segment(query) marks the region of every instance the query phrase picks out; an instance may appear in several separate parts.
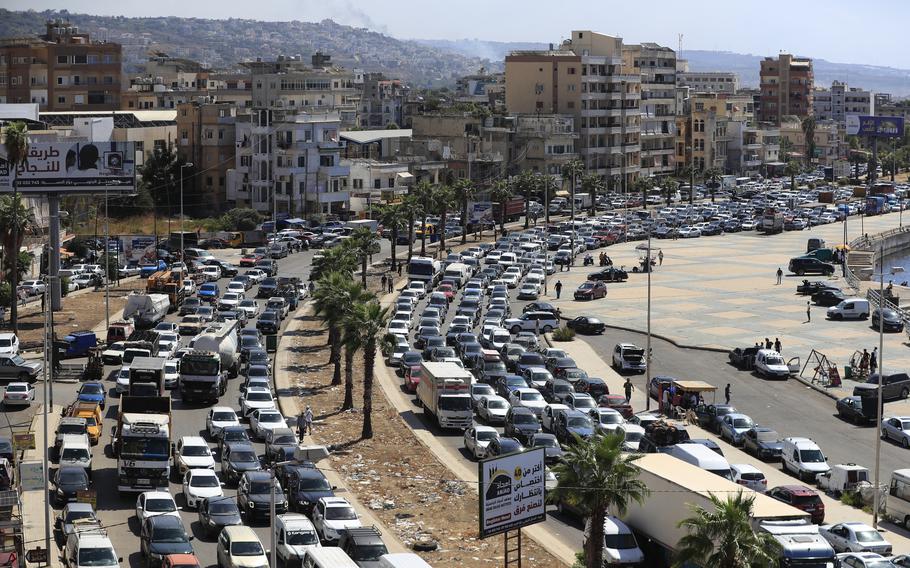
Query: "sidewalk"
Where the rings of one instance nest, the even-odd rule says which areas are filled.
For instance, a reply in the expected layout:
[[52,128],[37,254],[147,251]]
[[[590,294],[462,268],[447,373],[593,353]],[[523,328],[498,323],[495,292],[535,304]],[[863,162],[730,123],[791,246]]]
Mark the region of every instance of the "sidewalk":
[[[45,530],[45,508],[50,497],[50,484],[43,490],[21,491],[21,510],[23,522],[23,533],[26,551],[39,547],[44,548]],[[44,443],[43,404],[32,420],[31,432],[35,434],[36,449],[25,451],[21,462],[42,462],[44,456],[43,449]],[[50,567],[58,567],[62,565],[59,556],[60,552],[54,539],[53,528],[55,513],[51,510],[51,547],[49,553]],[[49,440],[53,440],[53,434],[56,430],[62,406],[54,405],[48,416],[48,424]],[[50,477],[49,472],[45,472],[46,479]],[[30,566],[38,566],[38,564],[26,564]]]

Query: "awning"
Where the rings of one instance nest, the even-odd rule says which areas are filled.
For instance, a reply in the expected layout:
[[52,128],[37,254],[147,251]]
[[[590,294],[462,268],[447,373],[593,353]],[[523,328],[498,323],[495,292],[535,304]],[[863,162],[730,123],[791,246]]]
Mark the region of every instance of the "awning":
[[718,388],[703,381],[691,380],[674,380],[673,383],[678,389],[689,392],[714,392]]

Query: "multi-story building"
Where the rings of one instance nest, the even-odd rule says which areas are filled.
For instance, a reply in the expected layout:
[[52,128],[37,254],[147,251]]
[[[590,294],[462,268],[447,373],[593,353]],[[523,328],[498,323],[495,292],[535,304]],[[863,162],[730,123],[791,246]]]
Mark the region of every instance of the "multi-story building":
[[729,124],[736,122],[748,123],[754,117],[751,97],[732,95],[702,93],[691,95],[687,106],[688,115],[680,117],[677,124],[682,128],[681,138],[677,138],[677,155],[685,155],[682,164],[687,165],[691,164],[698,172],[710,169],[728,170],[728,150],[733,137],[733,130]]
[[200,198],[201,202],[192,204],[190,210],[211,212],[227,208],[227,172],[235,167],[236,140],[235,129],[237,109],[231,102],[213,102],[209,99],[203,98],[193,102],[179,104],[177,108],[177,154],[186,161],[194,164],[193,171],[199,173],[186,181],[192,189],[194,195]]
[[336,112],[302,113],[287,109],[253,109],[252,113],[236,116],[236,168],[227,172],[227,199],[230,206],[249,207],[264,212],[308,217],[329,214],[345,215],[349,205],[348,180],[351,168],[340,163],[344,144],[340,137],[341,119]]
[[46,22],[46,34],[37,37],[0,39],[0,103],[37,103],[43,111],[91,111],[116,110],[120,108],[121,83],[121,44],[92,41],[89,35],[68,23],[54,20]]
[[814,77],[812,60],[807,58],[799,58],[789,54],[780,54],[777,59],[768,57],[760,62],[760,82],[761,98],[760,121],[780,124],[783,117],[792,115],[803,118],[812,114],[813,108],[812,102],[814,85]]
[[407,193],[409,188],[412,184],[414,177],[409,171],[409,165],[405,162],[358,159],[342,161],[350,168],[349,182],[350,194],[350,211],[356,215],[369,214],[373,205],[392,201]]
[[574,127],[574,119],[572,115],[552,115],[521,114],[514,116],[514,133],[510,164],[514,172],[527,170],[547,174],[561,179],[563,165],[578,158],[577,147],[579,136]]
[[481,117],[468,112],[440,112],[419,114],[412,117],[413,139],[401,150],[404,155],[422,156],[431,162],[442,161],[447,162],[447,168],[458,177],[470,179],[482,185],[507,175],[506,167],[512,144],[512,125],[505,119],[494,117],[489,124]]
[[835,80],[830,89],[816,88],[813,94],[813,114],[817,120],[832,120],[840,124],[846,125],[846,115],[861,115],[870,116],[875,114],[875,105],[876,97],[874,93],[855,87],[850,87],[846,84]]
[[676,99],[676,54],[672,49],[651,43],[624,46],[623,51],[625,67],[637,70],[641,74],[640,131],[641,150],[640,157],[640,172],[642,176],[659,176],[672,174],[675,170],[674,149],[676,134],[675,120],[677,112]]
[[694,92],[703,93],[714,93],[735,94],[739,89],[739,78],[737,74],[732,72],[700,72],[687,71],[683,72],[678,72],[676,76],[678,86],[689,86]]
[[481,68],[479,73],[458,78],[456,82],[455,100],[459,102],[469,102],[487,105],[496,107],[498,103],[504,103],[504,95],[505,79],[503,73],[487,73],[485,69]]
[[572,114],[579,136],[577,150],[588,172],[603,176],[614,188],[625,179],[627,184],[637,178],[640,169],[641,75],[638,70],[624,66],[622,39],[593,32],[576,30],[558,49],[534,51],[516,51],[506,57],[506,106],[510,113]]
[[801,121],[791,116],[780,123],[780,137],[782,146],[786,146],[789,155],[784,157],[790,159],[814,164],[832,166],[836,161],[846,159],[848,147],[844,130],[846,125],[830,120],[816,121],[814,129],[814,154],[810,154],[810,149],[807,143],[806,134]]
[[151,56],[145,64],[142,72],[129,78],[129,87],[121,95],[123,109],[173,109],[198,97],[207,95],[209,84],[208,79],[210,71],[199,63],[188,59],[172,57],[160,52]]
[[393,124],[402,128],[405,124],[404,109],[410,89],[398,80],[390,80],[385,78],[382,73],[368,73],[363,76],[362,93],[360,104],[361,110],[359,118],[359,125],[364,128],[375,129],[384,129]]
[[780,130],[777,126],[766,123],[751,123],[745,120],[728,121],[727,130],[730,140],[727,146],[727,171],[733,173],[746,176],[756,174],[763,174],[779,166],[783,165],[780,161]]

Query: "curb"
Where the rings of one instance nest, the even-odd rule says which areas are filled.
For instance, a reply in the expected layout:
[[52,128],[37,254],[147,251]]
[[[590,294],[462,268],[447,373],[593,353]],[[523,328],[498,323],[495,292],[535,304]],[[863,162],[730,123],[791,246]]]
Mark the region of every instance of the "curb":
[[834,400],[839,400],[839,397],[830,391],[816,384],[812,383],[806,379],[800,376],[795,376],[796,380],[815,391],[820,393]]
[[[670,343],[678,348],[706,351],[721,353],[728,353],[731,349],[717,346],[705,346],[684,344],[679,342],[672,337],[657,333],[651,332],[651,336]],[[647,334],[647,330],[641,330],[636,328],[608,323],[604,322],[607,328],[643,334]],[[567,321],[574,319],[569,317],[561,315],[560,320]]]

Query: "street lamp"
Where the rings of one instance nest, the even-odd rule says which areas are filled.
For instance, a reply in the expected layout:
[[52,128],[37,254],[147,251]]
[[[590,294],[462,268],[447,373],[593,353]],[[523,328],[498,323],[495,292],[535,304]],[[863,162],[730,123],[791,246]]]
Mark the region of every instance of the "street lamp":
[[644,386],[646,397],[646,410],[650,410],[650,390],[651,368],[651,274],[652,270],[651,261],[651,230],[649,224],[647,246],[647,259],[646,263],[647,275],[647,321],[646,360],[646,382]]
[[[183,173],[183,169],[187,167],[193,167],[194,163],[190,162],[180,165],[180,206],[181,228],[180,242],[181,262],[185,262],[184,245],[184,225],[185,221],[184,216],[184,207],[183,184],[184,177]],[[157,242],[155,246],[157,247]]]

